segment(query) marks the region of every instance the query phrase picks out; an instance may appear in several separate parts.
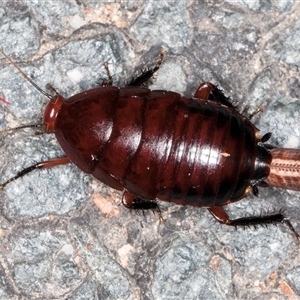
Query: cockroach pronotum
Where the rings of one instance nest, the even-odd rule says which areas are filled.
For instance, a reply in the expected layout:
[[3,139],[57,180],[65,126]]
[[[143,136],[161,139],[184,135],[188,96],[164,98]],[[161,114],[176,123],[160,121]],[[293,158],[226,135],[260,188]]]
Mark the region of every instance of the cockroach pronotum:
[[193,98],[186,98],[177,93],[163,90],[151,90],[141,86],[150,79],[159,68],[164,56],[162,51],[159,61],[154,67],[147,70],[122,88],[113,86],[108,70],[109,80],[105,85],[79,93],[66,100],[60,95],[51,96],[40,88],[0,49],[0,51],[13,66],[38,90],[51,100],[45,110],[42,124],[29,124],[1,132],[28,127],[41,127],[45,133],[54,133],[66,156],[52,160],[40,162],[21,171],[0,185],[1,190],[9,183],[35,170],[66,164],[73,163],[84,172],[91,174],[97,179],[115,189],[124,191],[122,202],[126,208],[159,211],[157,200],[168,201],[173,203],[207,208],[216,220],[223,224],[234,226],[244,226],[284,222],[291,229],[300,241],[300,237],[282,211],[259,216],[230,219],[222,206],[241,200],[252,191],[257,196],[259,185],[266,185],[300,191],[300,149],[282,149],[266,144],[270,134],[260,137],[257,129],[248,118],[243,115],[216,86],[210,83],[201,83]]

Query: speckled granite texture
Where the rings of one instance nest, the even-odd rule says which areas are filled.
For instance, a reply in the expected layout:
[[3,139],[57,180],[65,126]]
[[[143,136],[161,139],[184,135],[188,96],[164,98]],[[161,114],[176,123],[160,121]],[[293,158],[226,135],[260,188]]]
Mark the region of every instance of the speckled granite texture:
[[[96,181],[73,166],[69,165],[35,172],[7,186],[0,194],[0,299],[241,299],[300,299],[300,263],[299,244],[285,225],[242,229],[228,228],[217,223],[205,209],[191,208],[162,203],[161,207],[166,223],[160,226],[157,216],[150,212],[145,214],[128,211],[120,205],[121,194]],[[67,0],[63,1],[3,0],[0,4],[0,45],[41,88],[50,82],[65,98],[94,86],[105,77],[103,62],[107,60],[116,85],[121,85],[147,62],[157,58],[161,46],[167,51],[167,56],[151,88],[172,90],[191,97],[201,81],[210,81],[222,88],[240,108],[252,111],[259,105],[263,105],[265,111],[252,120],[262,133],[273,132],[270,143],[279,146],[300,148],[300,72],[300,2],[291,0],[245,1],[111,1]],[[11,104],[0,103],[0,129],[40,121],[47,99],[31,87],[7,61],[0,57],[0,96]],[[63,155],[53,135],[35,135],[33,129],[0,135],[0,182],[4,181],[21,169],[34,163]],[[250,197],[225,208],[233,218],[284,208],[296,229],[300,232],[300,193],[269,188],[261,188],[259,198]]]

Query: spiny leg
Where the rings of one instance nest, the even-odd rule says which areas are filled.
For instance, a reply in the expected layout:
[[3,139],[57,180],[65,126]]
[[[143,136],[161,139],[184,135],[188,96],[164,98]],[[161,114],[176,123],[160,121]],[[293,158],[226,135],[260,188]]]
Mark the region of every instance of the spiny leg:
[[126,85],[129,86],[140,86],[142,85],[152,78],[155,73],[156,72],[158,71],[163,61],[166,51],[162,49],[160,52],[160,55],[159,60],[155,66],[146,70],[142,71],[141,75],[137,76],[136,78],[132,78],[130,82]]
[[223,92],[210,82],[205,82],[200,84],[194,96],[196,98],[213,101],[228,106],[226,107],[230,107],[235,108],[235,106],[231,103],[229,98],[225,96]]
[[251,113],[248,117],[249,120],[253,119],[254,116],[262,112],[263,112],[263,107],[264,106],[260,105],[256,108],[256,110]]
[[103,79],[102,82],[101,86],[102,85],[103,86],[112,86],[113,84],[113,79],[112,77],[108,66],[108,62],[104,62],[103,64],[107,75],[107,79]]
[[[158,61],[154,67],[142,71],[141,75],[132,78],[128,84],[125,85],[134,87],[143,85],[145,83],[152,78],[154,74],[158,71],[163,61],[166,51],[162,49],[160,52],[160,56]],[[102,79],[101,86],[112,86],[113,84],[113,79],[110,72],[107,61],[103,63],[107,75],[107,79]]]
[[164,224],[164,219],[163,219],[157,202],[155,201],[148,200],[137,197],[131,193],[127,191],[125,191],[122,198],[122,203],[125,207],[129,209],[140,210],[149,210],[156,211],[158,214],[160,222],[160,224]]
[[113,79],[110,72],[108,64],[108,62],[104,62],[103,65],[104,66],[107,77],[108,78],[103,78],[101,77],[99,82],[97,82],[98,85],[102,87],[111,86],[113,85]]
[[58,158],[53,160],[45,161],[37,163],[18,172],[17,175],[9,179],[0,185],[0,190],[4,188],[6,185],[19,178],[20,178],[34,170],[38,169],[42,169],[49,168],[60,165],[71,163],[71,161],[68,157],[64,157],[62,158]]
[[234,106],[231,102],[229,97],[226,97],[222,91],[210,82],[205,82],[200,84],[194,96],[196,98],[213,101],[235,109],[241,113],[241,114],[246,116],[250,121],[254,116],[263,111],[263,107],[261,105],[257,107],[257,108],[254,112],[249,115],[248,116],[247,110],[239,111],[236,106]]
[[285,223],[292,231],[298,240],[299,241],[300,241],[300,237],[288,219],[284,216],[282,212],[275,213],[266,215],[246,217],[235,219],[233,220],[229,218],[228,214],[224,211],[223,207],[217,206],[213,206],[215,207],[208,208],[209,211],[212,215],[219,223],[231,226],[252,226],[270,224]]

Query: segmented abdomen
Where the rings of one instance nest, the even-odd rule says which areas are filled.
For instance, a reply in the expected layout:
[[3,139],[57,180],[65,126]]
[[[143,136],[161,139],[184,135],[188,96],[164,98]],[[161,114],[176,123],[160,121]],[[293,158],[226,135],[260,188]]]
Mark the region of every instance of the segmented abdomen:
[[[57,123],[60,130],[56,135],[64,151],[79,168],[115,188],[120,189],[124,188],[138,197],[149,199],[157,198],[181,204],[204,206],[222,205],[242,198],[253,177],[255,160],[257,153],[257,143],[255,137],[255,127],[235,110],[209,101],[185,98],[174,92],[160,91],[152,91],[140,88],[127,89],[107,88],[104,94],[100,88],[95,90],[95,96],[75,102],[70,97],[60,111]],[[71,130],[79,136],[70,137]]]

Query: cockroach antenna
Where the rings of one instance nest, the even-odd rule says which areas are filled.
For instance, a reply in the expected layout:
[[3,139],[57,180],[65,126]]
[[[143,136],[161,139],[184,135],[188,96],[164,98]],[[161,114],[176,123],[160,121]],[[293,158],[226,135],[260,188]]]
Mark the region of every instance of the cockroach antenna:
[[52,96],[43,90],[29,78],[29,76],[24,73],[12,59],[12,58],[5,53],[1,47],[0,50],[0,51],[5,58],[17,69],[26,80],[40,92],[44,95],[49,99],[51,100],[52,98]]
[[0,130],[0,134],[6,133],[7,132],[14,131],[26,128],[41,128],[42,126],[42,124],[30,124],[26,125],[23,125],[11,128],[3,129],[5,130]]
[[[43,90],[28,77],[29,76],[24,73],[12,59],[13,58],[9,57],[0,47],[0,51],[5,58],[13,65],[26,80],[40,92],[44,95],[49,99],[51,100],[52,98],[52,96]],[[0,134],[12,131],[14,131],[26,128],[38,128],[42,127],[42,124],[29,124],[25,125],[22,125],[17,127],[9,128],[0,131]]]

